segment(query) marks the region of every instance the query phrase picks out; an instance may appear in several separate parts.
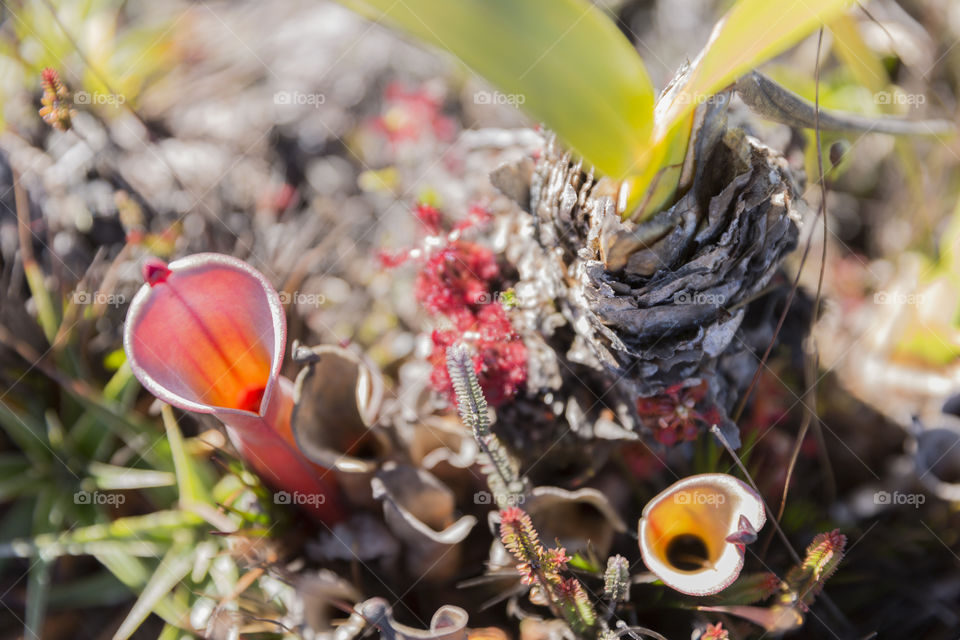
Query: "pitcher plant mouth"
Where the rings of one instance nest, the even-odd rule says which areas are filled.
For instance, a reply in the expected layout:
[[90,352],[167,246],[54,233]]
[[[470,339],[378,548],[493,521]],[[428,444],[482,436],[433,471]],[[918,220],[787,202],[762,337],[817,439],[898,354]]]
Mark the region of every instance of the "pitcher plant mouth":
[[755,540],[766,519],[763,502],[753,489],[741,481],[727,474],[714,473],[691,476],[678,481],[653,498],[644,509],[638,530],[641,554],[648,569],[670,587],[687,595],[710,595],[723,590],[735,581],[743,566],[745,545]]
[[152,259],[143,266],[144,284],[130,304],[124,331],[124,345],[132,371],[148,391],[169,404],[200,413],[214,413],[226,419],[230,416],[261,417],[266,413],[282,364],[287,326],[279,296],[264,276],[241,260],[222,254],[200,253],[166,264]]

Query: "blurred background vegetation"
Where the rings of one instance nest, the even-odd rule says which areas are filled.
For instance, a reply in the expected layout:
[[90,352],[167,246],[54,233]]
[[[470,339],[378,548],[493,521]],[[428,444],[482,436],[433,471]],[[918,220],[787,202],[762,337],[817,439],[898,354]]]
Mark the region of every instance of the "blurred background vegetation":
[[[488,144],[477,133],[536,125],[515,103],[476,99],[492,88],[453,59],[332,3],[319,0],[286,3],[9,0],[0,9],[0,630],[3,637],[80,638],[215,637],[298,637],[279,621],[326,615],[298,574],[322,566],[307,550],[320,535],[295,514],[271,504],[258,480],[232,457],[216,424],[159,407],[143,394],[126,364],[120,340],[124,308],[139,285],[138,264],[146,254],[167,258],[203,250],[235,253],[278,278],[277,287],[315,293],[323,304],[289,304],[290,334],[305,343],[352,341],[366,348],[390,376],[416,354],[420,313],[412,300],[410,278],[380,267],[378,249],[412,245],[420,232],[408,209],[422,199],[459,211],[485,187],[491,157],[480,163],[469,153]],[[813,453],[800,461],[782,525],[792,535],[840,526],[850,538],[848,557],[828,590],[858,636],[954,638],[960,625],[960,514],[908,472],[918,443],[916,425],[949,422],[942,405],[960,389],[960,147],[954,139],[824,133],[819,147],[828,166],[826,262],[820,265],[821,239],[807,219],[800,238],[814,243],[800,283],[812,293],[824,269],[822,320],[814,335],[819,355],[818,424],[829,467]],[[830,23],[823,36],[819,99],[824,107],[865,114],[957,120],[960,82],[960,5],[948,0],[871,0]],[[662,89],[684,60],[695,56],[730,3],[689,0],[607,0],[597,3],[640,52],[653,87]],[[802,365],[775,351],[751,411],[743,457],[762,487],[776,493],[803,413],[787,390],[801,388]],[[814,134],[762,121],[736,101],[730,118],[807,171],[806,199],[814,212],[820,201]],[[815,99],[816,34],[762,67],[770,77],[809,100]],[[74,96],[71,130],[56,131],[41,120],[41,71],[54,68]],[[406,606],[426,618],[441,604],[479,599],[475,594],[423,585],[406,597]],[[666,630],[677,608],[648,600],[642,624]],[[921,491],[928,497],[920,506],[876,504],[879,491]],[[697,470],[726,470],[714,445],[698,443]],[[936,473],[952,483],[960,476],[957,456],[948,455]],[[509,137],[508,159],[531,151],[522,136]],[[504,624],[502,613],[477,613],[481,624]],[[733,637],[760,637],[755,627],[734,625]],[[755,449],[751,442],[774,422],[776,433]],[[482,574],[482,552],[462,576]],[[801,637],[829,637],[813,622]],[[490,536],[479,530],[473,543],[484,552]],[[792,276],[799,263],[799,250],[787,264]],[[348,590],[332,600],[353,603]]]

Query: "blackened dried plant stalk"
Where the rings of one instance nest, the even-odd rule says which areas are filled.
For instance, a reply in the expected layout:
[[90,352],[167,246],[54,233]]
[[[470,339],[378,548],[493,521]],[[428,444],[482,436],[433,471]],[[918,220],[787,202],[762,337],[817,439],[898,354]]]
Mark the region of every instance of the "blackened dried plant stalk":
[[491,430],[487,403],[479,384],[472,360],[466,349],[458,344],[447,349],[447,367],[457,400],[459,412],[464,425],[471,429],[484,457],[481,467],[486,477],[489,488],[498,507],[502,508],[522,502],[528,487],[526,481],[521,478],[516,461],[511,457]]

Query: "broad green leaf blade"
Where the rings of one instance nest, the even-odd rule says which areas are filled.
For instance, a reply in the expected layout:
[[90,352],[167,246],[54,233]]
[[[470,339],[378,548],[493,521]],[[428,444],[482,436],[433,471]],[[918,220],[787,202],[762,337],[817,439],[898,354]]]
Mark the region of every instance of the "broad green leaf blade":
[[654,90],[638,54],[605,13],[583,0],[343,0],[343,4],[376,21],[400,28],[425,41],[449,51],[507,95],[509,100],[540,120],[601,173],[618,179],[639,170],[637,164],[647,143],[652,126]]
[[666,137],[649,147],[644,155],[643,171],[628,179],[629,187],[628,201],[623,216],[643,220],[669,206],[675,196],[682,173],[682,169],[689,143],[694,116],[691,112],[684,120],[677,121]]
[[768,0],[739,0],[715,27],[707,44],[694,61],[687,81],[663,112],[663,118],[658,114],[654,135],[656,141],[665,138],[675,123],[688,116],[696,106],[749,71],[793,46],[824,24],[832,21],[852,4],[854,0],[785,0],[779,3]]
[[139,597],[113,637],[113,640],[127,640],[139,627],[156,606],[162,600],[187,576],[193,565],[193,547],[189,545],[178,545],[171,548],[165,556],[145,586]]
[[875,92],[881,91],[886,87],[889,80],[888,74],[879,56],[873,52],[863,39],[856,21],[848,15],[841,15],[830,25],[830,29],[834,35],[833,45],[834,53],[851,69],[859,84]]

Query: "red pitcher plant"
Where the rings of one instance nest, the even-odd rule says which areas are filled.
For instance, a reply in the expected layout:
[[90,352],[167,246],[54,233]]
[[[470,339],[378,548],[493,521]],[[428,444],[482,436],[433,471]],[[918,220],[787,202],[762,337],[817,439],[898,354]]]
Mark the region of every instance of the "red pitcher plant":
[[293,407],[292,382],[280,374],[285,349],[286,323],[279,295],[262,274],[239,259],[217,253],[200,253],[166,264],[158,260],[148,260],[143,267],[144,284],[131,303],[125,324],[124,347],[133,372],[146,389],[164,402],[185,410],[214,415],[225,425],[228,436],[240,455],[272,488],[284,492],[282,502],[301,504],[325,522],[334,522],[342,516],[333,479],[324,468],[314,465],[299,452],[291,432],[290,419]]

